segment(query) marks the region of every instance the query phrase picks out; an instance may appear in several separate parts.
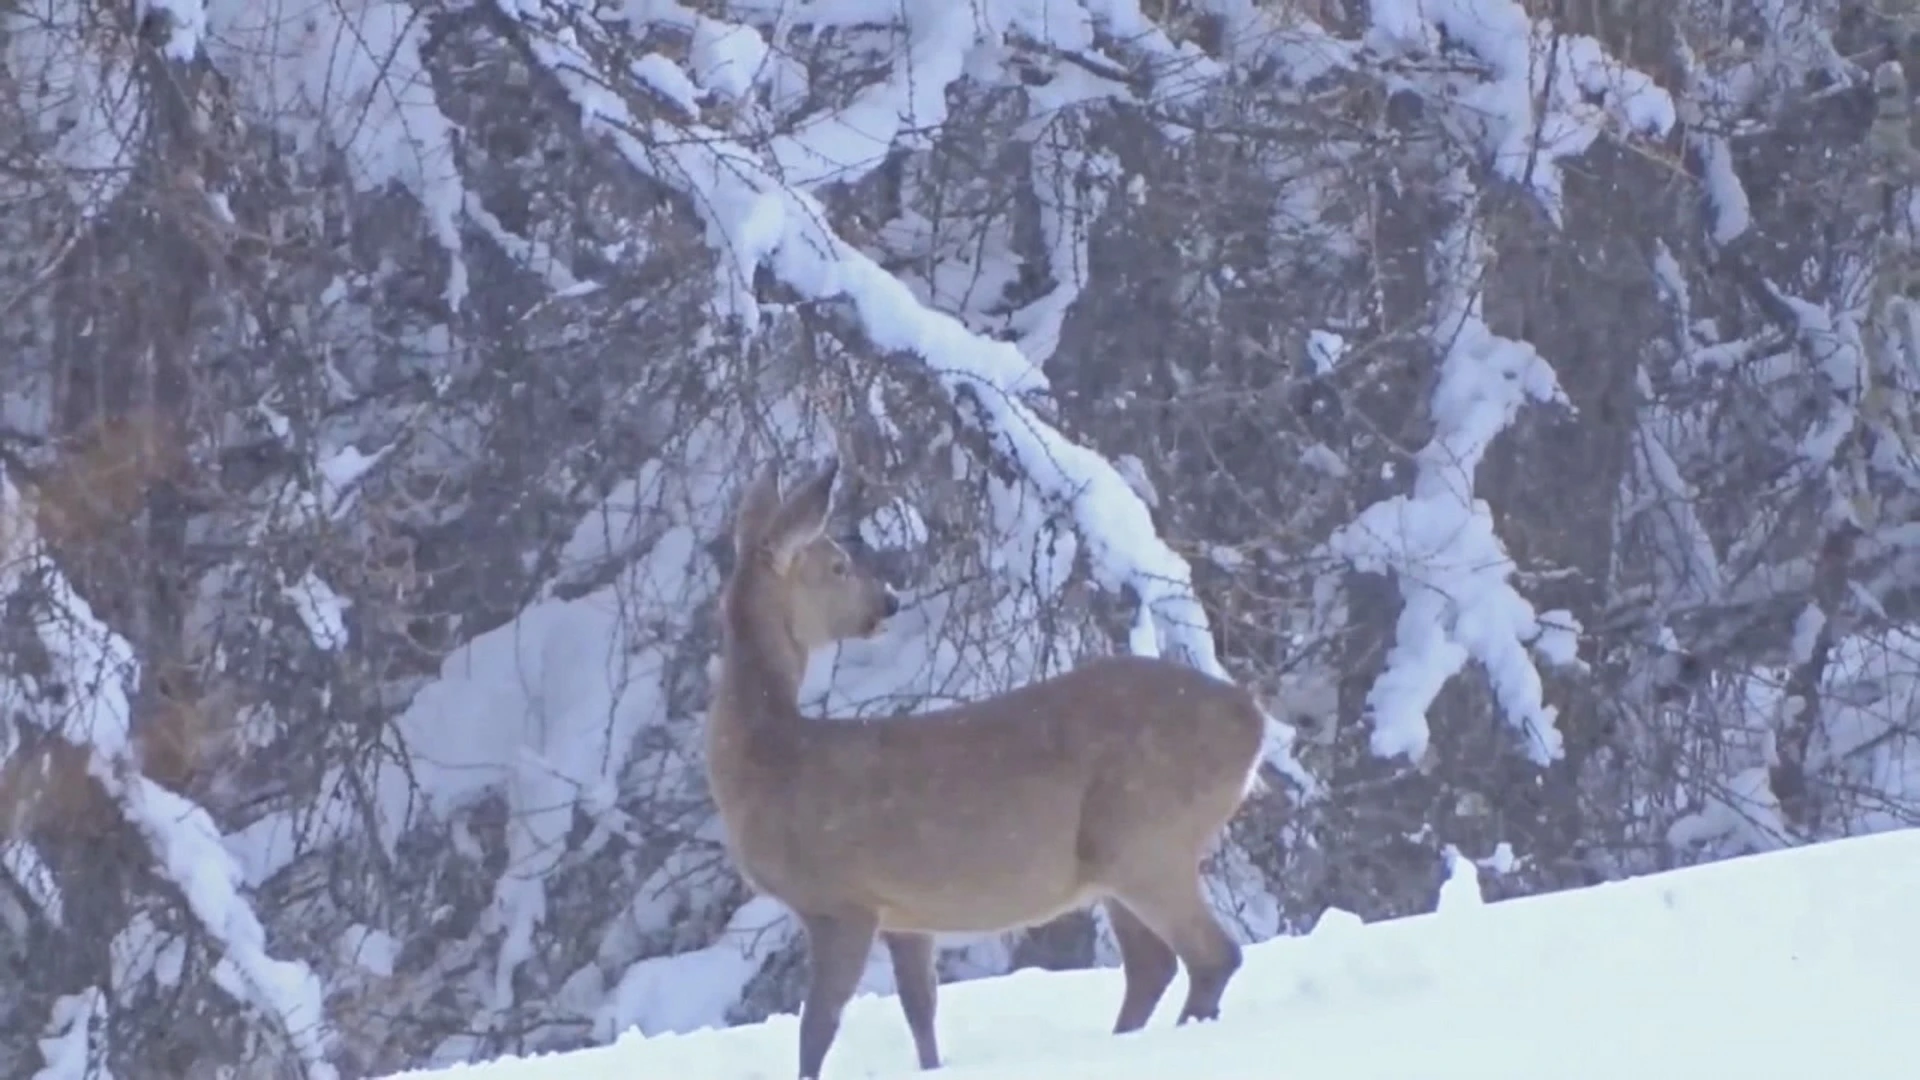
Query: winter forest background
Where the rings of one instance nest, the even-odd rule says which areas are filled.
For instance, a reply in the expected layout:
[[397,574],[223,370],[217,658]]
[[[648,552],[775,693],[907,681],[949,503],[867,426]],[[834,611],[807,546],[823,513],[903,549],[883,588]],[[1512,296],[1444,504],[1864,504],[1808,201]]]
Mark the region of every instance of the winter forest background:
[[[1245,681],[1295,728],[1217,861],[1218,901],[1250,940],[1302,929],[1331,904],[1374,918],[1429,910],[1452,857],[1480,860],[1497,895],[1522,895],[1920,820],[1920,313],[1911,99],[1920,3],[1833,0],[0,0],[0,1076],[342,1077],[757,1018],[797,1003],[800,945],[777,905],[751,900],[722,857],[698,757],[729,511],[758,463],[842,459],[837,529],[909,602],[886,636],[815,657],[807,709],[870,717],[980,697],[1108,650],[1161,651]],[[1086,916],[947,950],[946,978],[1114,962],[1103,924]]]

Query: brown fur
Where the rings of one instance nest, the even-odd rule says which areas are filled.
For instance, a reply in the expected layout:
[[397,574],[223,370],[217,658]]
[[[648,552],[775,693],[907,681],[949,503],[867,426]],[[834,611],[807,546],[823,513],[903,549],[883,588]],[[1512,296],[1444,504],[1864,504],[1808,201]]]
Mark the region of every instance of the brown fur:
[[708,723],[708,775],[735,863],[754,886],[792,908],[808,931],[811,977],[801,1018],[799,1077],[815,1080],[876,934],[887,944],[922,1068],[937,1067],[933,933],[997,932],[1037,924],[1096,902],[1105,902],[1123,956],[1126,990],[1113,1030],[1130,1032],[1146,1022],[1183,960],[1191,985],[1180,1020],[1213,1018],[1241,952],[1203,900],[1199,862],[1246,796],[1266,722],[1249,693],[1185,665],[1141,657],[1109,657],[985,701],[872,724],[801,717],[797,699],[809,652],[839,639],[873,635],[898,603],[885,585],[854,568],[841,548],[822,534],[836,469],[832,463],[784,501],[771,468],[753,481],[735,524],[736,566],[725,592],[723,664]]

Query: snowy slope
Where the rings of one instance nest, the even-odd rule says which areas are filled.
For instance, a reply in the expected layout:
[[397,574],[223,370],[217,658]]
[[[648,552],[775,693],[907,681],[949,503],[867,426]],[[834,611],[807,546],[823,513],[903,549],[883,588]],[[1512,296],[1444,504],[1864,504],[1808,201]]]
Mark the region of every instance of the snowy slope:
[[[1153,1027],[1128,1037],[1105,1034],[1121,992],[1117,972],[1024,973],[945,988],[940,1026],[949,1063],[941,1080],[1132,1080],[1186,1075],[1218,1080],[1404,1080],[1464,1076],[1482,1080],[1588,1080],[1697,1075],[1855,1080],[1920,1076],[1920,829],[1723,862],[1596,888],[1481,906],[1471,880],[1451,882],[1435,915],[1365,926],[1336,911],[1309,936],[1254,947],[1216,1025],[1171,1027],[1183,984],[1177,982]],[[633,1037],[601,1049],[408,1075],[424,1080],[784,1080],[794,1074],[795,1020],[782,1016],[766,1024],[648,1040]],[[904,1023],[889,998],[857,998],[826,1069],[828,1080],[917,1076]]]

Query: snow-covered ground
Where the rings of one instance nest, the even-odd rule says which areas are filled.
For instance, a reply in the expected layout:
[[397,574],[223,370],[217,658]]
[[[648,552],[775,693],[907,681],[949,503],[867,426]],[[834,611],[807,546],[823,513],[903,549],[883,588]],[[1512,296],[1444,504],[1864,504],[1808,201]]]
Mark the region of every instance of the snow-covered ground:
[[[948,1065],[941,1080],[1128,1080],[1190,1075],[1216,1080],[1441,1080],[1614,1080],[1696,1075],[1891,1080],[1920,1075],[1920,830],[1905,831],[1752,857],[1561,894],[1482,905],[1471,877],[1448,882],[1436,914],[1367,926],[1333,911],[1308,936],[1255,946],[1215,1025],[1172,1026],[1184,983],[1176,982],[1153,1026],[1133,1036],[1106,1034],[1122,988],[1117,971],[1020,974],[944,987],[940,1024]],[[607,1048],[404,1075],[423,1080],[786,1080],[794,1071],[796,1021],[785,1015],[763,1024],[654,1039],[626,1038]],[[827,1080],[915,1076],[909,1037],[892,998],[856,998],[826,1068]]]

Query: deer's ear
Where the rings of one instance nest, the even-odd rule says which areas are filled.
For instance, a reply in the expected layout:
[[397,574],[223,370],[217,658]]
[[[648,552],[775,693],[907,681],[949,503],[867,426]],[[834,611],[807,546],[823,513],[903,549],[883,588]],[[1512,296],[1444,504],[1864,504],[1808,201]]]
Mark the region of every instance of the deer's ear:
[[795,490],[780,506],[761,539],[777,570],[784,573],[800,549],[817,538],[823,532],[830,510],[832,493],[838,470],[838,459],[829,459],[812,478]]
[[735,556],[742,559],[767,536],[769,526],[781,508],[781,498],[778,481],[777,465],[769,461],[749,483],[736,512],[734,531]]

